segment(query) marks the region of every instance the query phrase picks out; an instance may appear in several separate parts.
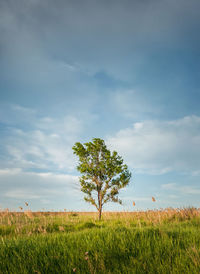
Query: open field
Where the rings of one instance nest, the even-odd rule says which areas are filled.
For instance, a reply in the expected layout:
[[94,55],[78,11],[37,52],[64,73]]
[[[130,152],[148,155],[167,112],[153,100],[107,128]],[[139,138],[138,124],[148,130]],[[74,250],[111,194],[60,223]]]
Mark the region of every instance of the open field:
[[190,208],[186,209],[168,209],[155,211],[137,212],[104,212],[102,221],[98,221],[97,213],[59,212],[32,212],[29,210],[22,212],[14,212],[4,211],[0,212],[0,273],[100,273],[200,273],[200,209]]

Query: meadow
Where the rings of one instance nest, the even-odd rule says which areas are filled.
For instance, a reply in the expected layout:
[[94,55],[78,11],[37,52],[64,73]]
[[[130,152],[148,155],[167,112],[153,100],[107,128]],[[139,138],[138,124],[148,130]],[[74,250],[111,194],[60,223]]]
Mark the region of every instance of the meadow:
[[168,208],[168,209],[128,212],[104,212],[102,220],[98,222],[98,217],[97,213],[69,212],[32,212],[27,209],[20,212],[11,212],[4,210],[0,212],[0,273],[4,274],[39,273],[155,273],[200,273],[200,209],[193,208],[177,209]]

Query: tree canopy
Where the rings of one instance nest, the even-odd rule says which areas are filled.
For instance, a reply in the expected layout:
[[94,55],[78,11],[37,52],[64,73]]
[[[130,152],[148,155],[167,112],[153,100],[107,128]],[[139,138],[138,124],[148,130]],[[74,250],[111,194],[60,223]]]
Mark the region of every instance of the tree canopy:
[[120,157],[116,151],[111,152],[106,146],[104,140],[97,138],[93,138],[92,142],[82,144],[78,141],[72,148],[74,152],[79,158],[79,163],[77,169],[82,175],[80,178],[81,190],[85,195],[84,200],[95,206],[99,213],[99,219],[101,219],[102,209],[104,204],[108,202],[114,202],[122,204],[122,201],[118,198],[119,190],[128,185],[131,177],[131,174],[128,169],[127,165],[123,164],[123,160],[121,156]]

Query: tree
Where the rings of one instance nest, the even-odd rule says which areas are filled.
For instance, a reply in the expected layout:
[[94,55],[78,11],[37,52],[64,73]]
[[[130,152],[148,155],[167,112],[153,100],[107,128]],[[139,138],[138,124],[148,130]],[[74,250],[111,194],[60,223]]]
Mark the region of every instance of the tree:
[[128,170],[127,165],[123,164],[123,160],[116,151],[110,152],[107,148],[103,139],[97,138],[93,138],[93,142],[89,142],[84,144],[77,142],[72,148],[74,152],[79,158],[79,163],[77,167],[78,171],[83,174],[79,179],[81,186],[81,191],[85,193],[84,200],[95,206],[98,211],[99,215],[99,220],[101,219],[102,209],[104,204],[111,201],[122,204],[122,202],[118,196],[120,189],[128,185],[132,174]]

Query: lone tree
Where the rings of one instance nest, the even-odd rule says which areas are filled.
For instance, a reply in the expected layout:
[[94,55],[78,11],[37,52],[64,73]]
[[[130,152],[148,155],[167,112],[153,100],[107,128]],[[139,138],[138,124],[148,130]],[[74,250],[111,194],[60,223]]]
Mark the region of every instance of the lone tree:
[[101,219],[102,209],[104,204],[110,201],[115,202],[122,204],[122,202],[118,196],[120,189],[128,185],[132,174],[128,170],[127,165],[123,164],[123,160],[116,151],[110,152],[107,148],[103,139],[95,138],[91,141],[94,141],[83,144],[77,142],[72,148],[74,152],[79,158],[79,163],[77,167],[78,171],[83,174],[79,179],[81,186],[81,191],[85,193],[84,199],[88,202],[95,206],[98,211],[99,215],[99,220]]

